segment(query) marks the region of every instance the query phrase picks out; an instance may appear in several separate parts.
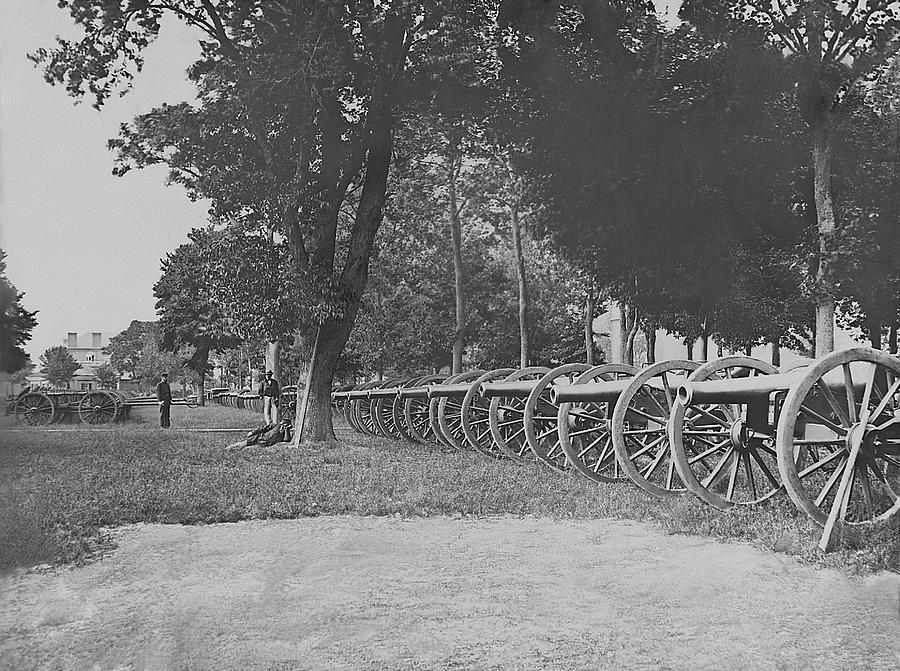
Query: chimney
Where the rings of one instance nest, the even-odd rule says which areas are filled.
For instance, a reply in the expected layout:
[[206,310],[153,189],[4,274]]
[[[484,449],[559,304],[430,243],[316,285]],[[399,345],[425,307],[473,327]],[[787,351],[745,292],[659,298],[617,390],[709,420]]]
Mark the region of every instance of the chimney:
[[77,333],[69,332],[67,338],[67,347],[72,348],[77,348]]
[[97,332],[92,332],[92,348],[101,348],[101,333]]

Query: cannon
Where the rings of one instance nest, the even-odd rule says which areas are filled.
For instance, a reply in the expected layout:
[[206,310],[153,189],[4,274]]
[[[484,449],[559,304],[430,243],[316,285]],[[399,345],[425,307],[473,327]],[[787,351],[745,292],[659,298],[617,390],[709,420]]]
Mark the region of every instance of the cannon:
[[480,370],[474,370],[450,377],[438,385],[429,385],[428,390],[430,401],[430,419],[432,424],[437,423],[437,434],[446,445],[458,450],[465,450],[470,448],[463,427],[463,402],[474,381],[482,377],[486,371]]
[[[129,417],[131,409],[136,407],[157,406],[156,396],[128,396],[120,391],[104,389],[82,391],[27,391],[19,395],[13,403],[12,412],[18,422],[31,426],[44,426],[76,416],[83,423],[89,425],[101,425],[123,420]],[[174,399],[172,404],[196,406],[196,403],[186,399]]]
[[492,440],[497,448],[509,458],[520,461],[536,459],[536,455],[531,452],[525,433],[525,408],[528,397],[538,382],[550,369],[544,367],[529,367],[513,372],[500,382],[483,383],[480,388],[480,394],[490,401],[488,417]]
[[605,364],[588,369],[574,379],[571,386],[604,383],[613,383],[610,393],[600,397],[582,398],[574,391],[566,387],[568,394],[561,386],[551,390],[552,400],[558,404],[557,419],[557,430],[559,443],[570,464],[584,476],[596,482],[619,482],[625,477],[619,466],[613,449],[610,423],[612,412],[619,395],[618,389],[625,390],[622,381],[630,379],[640,371],[637,367],[621,364]]

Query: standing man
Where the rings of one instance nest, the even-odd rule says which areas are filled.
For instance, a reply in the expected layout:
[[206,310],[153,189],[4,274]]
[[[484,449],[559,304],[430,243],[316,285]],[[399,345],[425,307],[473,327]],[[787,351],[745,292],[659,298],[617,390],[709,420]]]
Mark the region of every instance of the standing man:
[[162,373],[160,382],[156,385],[156,394],[160,411],[160,428],[170,428],[170,410],[172,399],[170,386],[168,382],[168,377],[167,373]]
[[277,380],[273,379],[273,372],[269,369],[265,374],[265,378],[261,383],[259,389],[259,395],[264,399],[264,420],[266,425],[276,424],[278,421],[278,407],[280,396],[280,386]]

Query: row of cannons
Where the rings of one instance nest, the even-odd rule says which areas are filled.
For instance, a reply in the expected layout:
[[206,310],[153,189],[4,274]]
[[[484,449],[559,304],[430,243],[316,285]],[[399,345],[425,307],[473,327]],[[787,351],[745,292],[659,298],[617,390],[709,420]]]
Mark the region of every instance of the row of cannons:
[[744,356],[729,356],[705,363],[683,360],[663,361],[641,369],[623,364],[592,365],[573,363],[550,369],[540,367],[467,372],[451,376],[434,375],[341,387],[332,394],[334,408],[350,426],[365,434],[444,445],[457,450],[475,450],[490,457],[539,462],[555,469],[575,471],[600,484],[628,480],[657,497],[678,496],[687,491],[719,510],[760,503],[784,491],[801,510],[825,528],[822,543],[825,548],[835,528],[858,528],[885,522],[900,511],[900,360],[878,350],[859,348],[839,352],[779,370],[764,361]]

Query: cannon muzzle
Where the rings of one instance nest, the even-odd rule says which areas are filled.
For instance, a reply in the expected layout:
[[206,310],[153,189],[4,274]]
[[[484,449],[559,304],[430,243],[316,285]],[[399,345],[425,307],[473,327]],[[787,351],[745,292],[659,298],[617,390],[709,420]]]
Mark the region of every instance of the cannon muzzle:
[[631,379],[623,379],[610,381],[579,384],[562,385],[551,388],[550,393],[551,402],[557,405],[569,402],[615,402],[630,383]]
[[525,398],[529,396],[532,390],[536,387],[538,380],[521,380],[509,382],[487,383],[483,383],[479,390],[480,395],[485,398],[495,398],[499,397],[516,398]]

